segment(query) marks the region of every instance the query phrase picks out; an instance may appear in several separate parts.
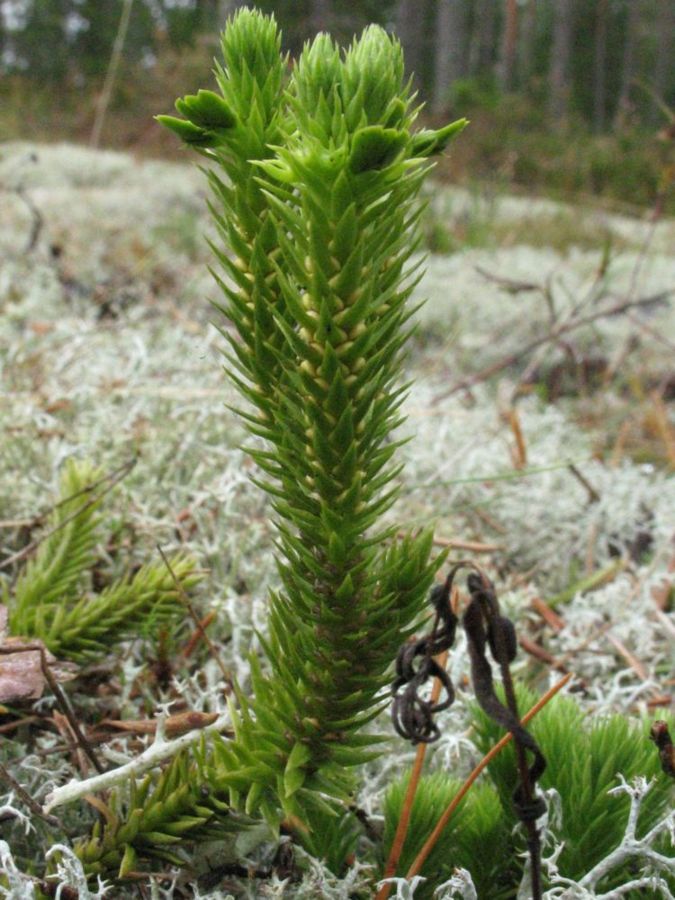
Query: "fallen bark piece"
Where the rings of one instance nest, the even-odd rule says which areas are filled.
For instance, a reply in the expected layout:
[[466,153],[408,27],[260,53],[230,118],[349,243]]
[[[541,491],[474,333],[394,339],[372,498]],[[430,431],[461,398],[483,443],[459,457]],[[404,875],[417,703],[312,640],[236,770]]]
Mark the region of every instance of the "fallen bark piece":
[[29,642],[20,637],[2,637],[2,623],[0,619],[0,703],[16,703],[39,699],[43,695],[47,681],[42,662],[42,654],[54,679],[58,682],[70,681],[77,675],[79,668],[76,664],[58,660],[45,647],[41,641],[33,639]]

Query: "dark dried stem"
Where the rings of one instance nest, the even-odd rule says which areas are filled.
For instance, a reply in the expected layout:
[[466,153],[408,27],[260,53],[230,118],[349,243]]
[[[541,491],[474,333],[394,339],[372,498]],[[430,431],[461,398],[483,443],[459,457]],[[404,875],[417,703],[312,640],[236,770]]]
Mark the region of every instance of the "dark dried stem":
[[25,191],[23,186],[14,187],[14,192],[19,199],[26,205],[30,213],[32,221],[29,235],[24,250],[24,254],[29,254],[35,249],[41,232],[44,226],[44,219],[42,214],[39,209],[30,196]]
[[198,632],[206,644],[212,657],[222,673],[225,684],[231,693],[233,689],[231,674],[227,670],[218,653],[217,649],[206,631],[206,629],[194,608],[182,585],[176,575],[166,555],[159,544],[157,544],[157,549],[167,569],[171,576],[182,603],[188,612],[194,623]]
[[659,754],[662,770],[671,777],[675,779],[675,746],[670,735],[667,723],[663,720],[658,720],[653,723],[650,732],[650,739],[656,744]]
[[41,661],[42,672],[50,687],[57,701],[62,712],[66,718],[79,745],[98,773],[102,774],[105,770],[96,755],[91,745],[81,729],[68,700],[65,694],[49,669],[49,664],[44,647],[39,646]]
[[[527,840],[531,865],[531,878],[532,900],[541,900],[542,895],[541,872],[541,841],[539,831],[535,820],[527,819],[524,824],[528,834]],[[515,691],[509,663],[507,649],[504,645],[503,632],[499,629],[495,629],[495,643],[507,706],[517,721],[520,721]],[[526,806],[531,806],[535,798],[527,761],[526,749],[518,735],[512,732],[513,736],[523,799]],[[493,616],[491,609],[487,616]]]
[[578,468],[572,463],[568,464],[568,469],[571,473],[582,485],[588,493],[589,498],[589,502],[593,503],[598,502],[601,498],[598,492]]
[[60,827],[60,821],[54,816],[44,813],[40,805],[13,777],[4,766],[0,762],[0,777],[10,788],[17,796],[22,803],[35,815],[42,819],[52,827]]
[[[501,717],[498,711],[499,705],[494,694],[489,673],[489,666],[484,655],[484,650],[478,645],[475,624],[466,626],[469,609],[464,620],[474,662],[474,686],[482,706],[485,702],[492,707],[492,716],[509,728],[513,736],[520,782],[514,797],[519,816],[526,829],[531,871],[531,900],[542,900],[541,869],[541,841],[536,822],[539,813],[535,812],[537,804],[533,783],[538,776],[528,768],[527,749],[536,750],[536,746],[526,745],[525,738],[527,734],[519,725],[520,721],[514,685],[509,665],[515,654],[515,647],[508,647],[508,632],[505,626],[510,624],[500,615],[498,604],[491,582],[478,566],[471,564],[483,585],[479,588],[468,579],[473,603],[479,602],[482,615],[487,626],[487,634],[492,636],[491,648],[500,670],[507,708],[511,715],[511,723]],[[485,683],[478,684],[478,679],[483,679]]]

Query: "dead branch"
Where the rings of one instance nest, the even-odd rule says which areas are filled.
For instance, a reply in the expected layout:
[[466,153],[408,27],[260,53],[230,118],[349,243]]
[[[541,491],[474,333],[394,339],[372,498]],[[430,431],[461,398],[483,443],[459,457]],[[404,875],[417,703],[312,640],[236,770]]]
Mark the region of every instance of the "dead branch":
[[544,334],[531,340],[518,350],[510,353],[476,373],[456,382],[451,388],[432,399],[431,404],[433,406],[462,390],[466,390],[486,380],[492,376],[515,364],[541,346],[558,341],[562,336],[604,318],[609,318],[627,313],[631,309],[653,307],[665,301],[675,292],[675,288],[634,300],[623,301],[608,308],[567,319],[556,325]]

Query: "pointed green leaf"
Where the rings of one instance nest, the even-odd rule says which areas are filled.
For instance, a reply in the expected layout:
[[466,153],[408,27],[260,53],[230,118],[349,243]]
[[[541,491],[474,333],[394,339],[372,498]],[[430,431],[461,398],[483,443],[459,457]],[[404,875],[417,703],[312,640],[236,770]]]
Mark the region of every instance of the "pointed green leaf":
[[391,163],[396,158],[408,141],[407,135],[403,132],[389,128],[384,128],[378,125],[364,128],[354,134],[349,162],[350,170],[356,174],[372,170],[382,169]]
[[187,95],[183,98],[176,101],[176,107],[178,111],[198,127],[211,131],[228,130],[236,124],[236,116],[222,97],[211,90],[199,90],[197,95]]

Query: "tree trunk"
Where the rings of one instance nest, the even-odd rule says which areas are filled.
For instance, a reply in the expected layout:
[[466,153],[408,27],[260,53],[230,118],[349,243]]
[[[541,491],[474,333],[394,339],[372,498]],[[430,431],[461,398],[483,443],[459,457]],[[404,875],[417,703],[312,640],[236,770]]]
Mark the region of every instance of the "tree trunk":
[[518,31],[518,11],[517,0],[506,0],[505,7],[505,17],[500,50],[500,58],[497,73],[498,83],[502,93],[512,90],[515,67]]
[[553,40],[550,62],[549,77],[550,94],[549,99],[549,113],[556,127],[561,128],[567,123],[570,87],[568,74],[573,20],[573,0],[555,0],[554,7]]
[[607,0],[598,0],[596,8],[594,60],[593,118],[593,127],[595,132],[602,132],[605,127],[606,99],[607,32],[607,25],[608,7]]
[[632,0],[628,5],[626,21],[622,64],[621,85],[614,121],[614,128],[620,128],[624,124],[630,111],[630,98],[632,83],[635,73],[636,44],[640,22],[640,0]]
[[425,35],[424,18],[420,11],[420,7],[424,5],[417,0],[398,0],[395,12],[395,31],[402,45],[405,57],[406,68],[408,75],[413,74],[415,86],[418,90],[422,88],[422,80],[420,75]]
[[464,74],[466,38],[466,9],[463,0],[438,0],[436,18],[434,64],[434,76],[431,105],[432,114],[440,114],[447,109],[449,90],[453,82]]
[[663,119],[663,113],[657,99],[661,103],[667,103],[668,80],[672,65],[675,24],[675,6],[671,0],[661,0],[658,6],[657,27],[657,47],[654,71],[653,84],[657,100],[653,102],[650,115],[651,122],[656,123]]
[[537,31],[537,11],[536,0],[528,0],[522,18],[520,42],[518,57],[518,76],[521,89],[527,90],[533,71],[533,64],[534,50]]
[[494,59],[497,4],[495,0],[476,0],[473,33],[470,50],[469,67],[471,74],[483,74],[492,69]]

